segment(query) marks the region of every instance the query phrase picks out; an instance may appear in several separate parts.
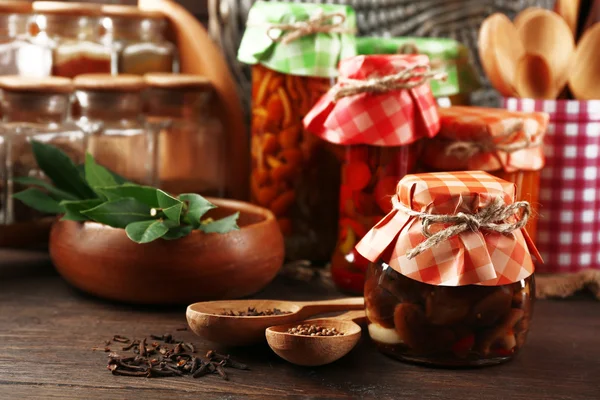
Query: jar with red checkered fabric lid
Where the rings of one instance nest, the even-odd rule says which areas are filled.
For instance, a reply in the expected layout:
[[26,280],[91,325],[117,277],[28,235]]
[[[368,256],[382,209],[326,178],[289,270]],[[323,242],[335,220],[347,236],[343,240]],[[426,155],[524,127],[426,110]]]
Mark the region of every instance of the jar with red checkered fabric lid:
[[306,129],[319,137],[336,145],[336,154],[342,162],[338,235],[337,245],[331,260],[331,271],[334,282],[343,291],[356,294],[362,293],[368,261],[354,250],[356,244],[378,220],[391,210],[391,200],[397,181],[407,174],[415,172],[421,139],[432,137],[438,132],[439,124],[435,100],[427,82],[433,76],[429,69],[429,58],[425,55],[365,55],[343,60],[340,65],[340,77],[337,84],[314,107],[304,120]]
[[369,231],[355,249],[371,262],[364,290],[369,334],[381,351],[398,359],[442,366],[475,366],[495,364],[510,360],[523,348],[529,328],[535,292],[533,275],[535,258],[542,261],[525,228],[531,209],[528,202],[515,200],[515,184],[481,171],[467,172],[429,173],[405,176],[398,184],[391,211]]
[[327,4],[307,4],[257,1],[251,8],[246,28],[238,53],[238,58],[241,62],[252,65],[251,181],[251,201],[272,211],[275,215],[285,239],[286,257],[289,261],[304,260],[323,265],[327,263],[336,242],[338,189],[340,169],[339,162],[328,149],[331,145],[306,132],[302,125],[302,120],[319,98],[331,88],[338,73],[337,66],[340,60],[355,55],[354,31],[356,26],[356,18],[352,7]]
[[549,120],[548,114],[541,112],[521,112],[479,107],[454,106],[439,109],[440,121],[440,130],[438,135],[425,143],[422,164],[425,170],[430,172],[445,171],[482,170],[516,184],[516,199],[529,201],[533,210],[526,228],[535,241],[539,211],[539,196],[541,171],[545,164],[543,149],[543,143]]

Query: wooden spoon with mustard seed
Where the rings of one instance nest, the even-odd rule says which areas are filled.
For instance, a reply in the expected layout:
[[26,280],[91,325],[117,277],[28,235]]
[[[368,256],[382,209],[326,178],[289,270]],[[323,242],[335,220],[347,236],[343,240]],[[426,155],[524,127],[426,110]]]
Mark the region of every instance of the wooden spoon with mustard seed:
[[[304,366],[319,366],[334,362],[350,352],[357,344],[361,336],[361,328],[358,324],[366,321],[365,310],[359,311],[350,311],[335,317],[313,319],[305,321],[271,327],[266,330],[265,334],[269,345],[276,354],[291,363]],[[320,336],[301,335],[289,333],[290,329],[297,328],[299,324],[325,328],[335,332],[342,333],[342,335]]]
[[[238,346],[254,344],[265,341],[265,330],[269,327],[277,325],[289,324],[306,319],[315,315],[331,312],[364,309],[364,297],[352,297],[332,300],[301,302],[274,300],[260,300],[254,299],[213,301],[196,303],[188,306],[186,314],[188,323],[193,332],[207,340],[229,346]],[[270,312],[269,315],[260,315],[266,311]],[[259,315],[238,315],[242,313]],[[248,313],[249,308],[256,311]]]

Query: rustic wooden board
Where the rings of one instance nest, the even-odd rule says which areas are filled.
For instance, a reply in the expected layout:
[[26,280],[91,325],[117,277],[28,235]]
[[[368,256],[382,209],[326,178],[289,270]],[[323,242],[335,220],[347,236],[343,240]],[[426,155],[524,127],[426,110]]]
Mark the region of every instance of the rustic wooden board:
[[[428,368],[400,363],[379,354],[365,336],[354,351],[336,363],[320,368],[295,367],[281,360],[265,346],[246,349],[228,349],[229,353],[251,366],[252,371],[231,371],[231,382],[224,382],[214,375],[199,379],[179,378],[148,379],[112,376],[106,369],[106,353],[90,351],[117,333],[132,337],[171,332],[178,338],[196,343],[200,353],[215,347],[198,339],[190,332],[175,332],[177,328],[185,326],[184,307],[166,308],[145,308],[105,302],[83,294],[70,287],[56,275],[43,255],[30,255],[27,260],[22,255],[0,251],[0,399],[321,399],[511,399],[594,399],[598,396],[600,369],[600,304],[591,300],[541,301],[537,303],[529,343],[519,358],[505,365],[480,369],[449,370]],[[298,299],[324,298],[338,295],[316,286],[279,279],[259,297]]]

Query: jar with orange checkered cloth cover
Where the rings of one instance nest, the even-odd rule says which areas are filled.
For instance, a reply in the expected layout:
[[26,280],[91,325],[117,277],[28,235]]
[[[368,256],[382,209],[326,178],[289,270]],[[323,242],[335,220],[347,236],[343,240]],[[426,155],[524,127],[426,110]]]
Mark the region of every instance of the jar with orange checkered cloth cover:
[[515,200],[515,185],[484,172],[455,172],[408,175],[399,182],[393,201],[393,210],[370,231],[357,246],[357,251],[371,262],[364,291],[370,335],[382,352],[403,360],[446,366],[472,366],[494,364],[512,359],[524,345],[529,328],[534,297],[533,258],[541,259],[524,227],[532,210],[527,202]]
[[540,173],[545,164],[543,149],[543,142],[549,119],[548,114],[540,112],[520,112],[478,107],[455,106],[438,110],[440,117],[440,131],[436,138],[426,143],[422,159],[424,169],[430,172],[446,171],[482,170],[516,184],[516,199],[529,201],[533,210],[526,228],[530,236],[536,240],[539,202]]
[[355,245],[375,223],[391,210],[391,198],[398,180],[408,173],[414,173],[422,138],[432,137],[438,132],[439,124],[435,103],[428,81],[432,76],[429,70],[429,61],[427,55],[375,55],[354,57],[341,62],[339,82],[317,103],[304,119],[305,128],[320,138],[337,145],[336,153],[342,164],[339,211],[338,241],[331,262],[332,278],[338,287],[347,293],[362,294],[368,261],[355,251]]

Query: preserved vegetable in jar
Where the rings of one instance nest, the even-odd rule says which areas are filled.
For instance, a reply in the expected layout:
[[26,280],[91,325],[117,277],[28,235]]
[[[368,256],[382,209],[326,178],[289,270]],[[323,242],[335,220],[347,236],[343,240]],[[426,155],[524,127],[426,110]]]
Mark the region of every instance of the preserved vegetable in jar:
[[[252,66],[251,187],[251,199],[254,203],[269,208],[275,215],[286,240],[286,257],[290,260],[306,260],[318,263],[327,262],[335,245],[337,228],[337,209],[340,172],[340,161],[330,149],[331,144],[306,132],[302,125],[302,120],[319,98],[330,89],[338,72],[337,65],[341,59],[355,54],[354,36],[350,32],[356,27],[355,15],[351,8],[345,6],[257,2],[250,11],[247,27],[238,54],[239,60]],[[311,32],[301,27],[309,24],[320,28]]]
[[32,43],[32,32],[33,17],[31,3],[24,1],[19,1],[5,0],[0,3],[0,55],[0,75],[18,75],[40,77],[44,77],[50,75],[51,60],[52,56],[51,51],[43,48]]
[[426,142],[422,159],[423,167],[430,172],[443,171],[482,170],[516,184],[516,199],[529,201],[533,209],[527,228],[529,234],[535,241],[539,211],[539,196],[540,174],[545,164],[543,149],[543,142],[549,119],[547,114],[538,112],[528,113],[486,108],[453,106],[439,110],[441,122],[440,132],[436,138]]
[[75,94],[79,111],[78,122],[90,134],[88,151],[100,165],[135,183],[156,186],[157,180],[156,134],[143,115],[143,105],[142,92],[146,87],[143,78],[139,76],[123,74],[115,76],[108,74],[84,74],[74,78]]
[[225,158],[225,140],[223,125],[213,112],[211,104],[214,94],[214,89],[210,81],[201,76],[181,74],[154,73],[145,75],[145,81],[148,88],[145,110],[148,119],[160,132],[158,138],[158,183],[161,188],[172,193],[198,193],[202,195],[224,197],[227,164]]
[[52,75],[72,78],[80,74],[89,73],[111,73],[112,53],[111,47],[100,42],[104,31],[101,25],[101,6],[88,3],[71,3],[48,1],[38,1],[33,3],[33,8],[37,15],[37,21],[41,32],[36,38],[36,43],[41,46],[52,50]]
[[[392,209],[391,196],[395,191],[397,182],[406,174],[414,173],[422,139],[434,136],[440,127],[435,104],[429,85],[422,83],[414,86],[415,79],[420,80],[428,73],[427,57],[422,55],[383,55],[379,56],[360,56],[344,60],[340,65],[339,83],[319,101],[304,120],[307,129],[317,136],[340,146],[336,151],[342,162],[338,238],[331,260],[332,279],[341,290],[356,294],[362,293],[368,261],[355,251],[355,246],[375,223]],[[374,79],[389,80],[395,76],[399,77],[390,88],[372,93],[365,83],[374,83]],[[349,95],[341,96],[344,90]]]
[[394,209],[357,245],[357,251],[371,261],[364,291],[369,335],[382,352],[402,360],[444,366],[474,366],[494,364],[512,359],[524,346],[529,328],[535,294],[533,257],[540,258],[537,250],[525,232],[524,227],[531,210],[528,202],[514,202],[515,185],[483,172],[458,172],[409,175],[400,182],[394,200]]
[[102,7],[102,11],[107,32],[106,41],[117,52],[117,69],[112,73],[121,73],[142,75],[147,73],[160,72],[165,73],[178,72],[178,59],[176,46],[165,38],[165,33],[168,27],[168,20],[159,12],[144,11],[135,6],[115,5],[106,5]]
[[2,169],[4,178],[0,182],[0,214],[3,225],[0,229],[2,236],[0,246],[18,246],[36,244],[36,240],[47,240],[49,224],[39,223],[42,218],[51,214],[43,214],[30,208],[12,196],[16,193],[28,188],[18,182],[18,178],[35,178],[46,180],[45,176],[38,166],[31,147],[31,141],[47,143],[60,149],[68,155],[75,164],[83,164],[86,147],[86,135],[78,126],[67,120],[70,106],[70,98],[73,87],[70,79],[50,77],[42,78],[8,76],[0,78],[0,88],[3,92],[2,101],[3,116],[1,131],[4,157]]

